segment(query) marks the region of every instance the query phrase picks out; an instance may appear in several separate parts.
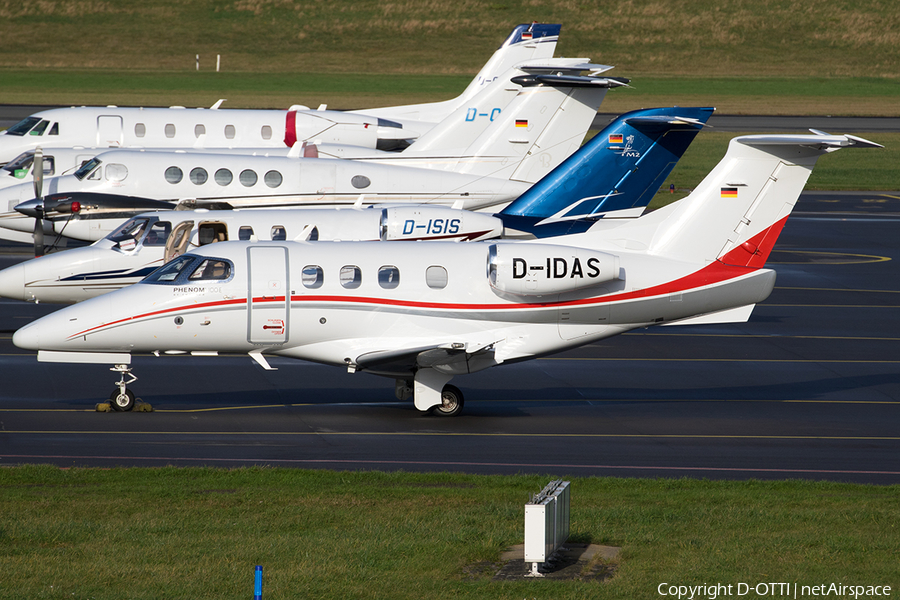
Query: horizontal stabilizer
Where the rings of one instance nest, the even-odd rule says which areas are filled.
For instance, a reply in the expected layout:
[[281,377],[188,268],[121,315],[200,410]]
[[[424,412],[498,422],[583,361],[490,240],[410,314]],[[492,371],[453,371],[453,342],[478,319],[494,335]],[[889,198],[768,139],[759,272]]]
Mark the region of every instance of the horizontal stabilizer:
[[604,78],[588,76],[549,74],[539,74],[537,75],[528,75],[518,76],[511,79],[512,82],[523,87],[542,85],[558,87],[569,87],[573,88],[584,87],[604,87],[609,88],[626,86],[631,81],[623,78]]

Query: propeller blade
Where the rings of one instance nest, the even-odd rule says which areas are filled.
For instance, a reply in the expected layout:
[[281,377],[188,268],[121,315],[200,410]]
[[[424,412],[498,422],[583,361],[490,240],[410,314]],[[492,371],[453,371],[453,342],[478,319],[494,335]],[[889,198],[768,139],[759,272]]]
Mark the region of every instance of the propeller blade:
[[43,256],[44,252],[44,234],[42,218],[44,213],[42,190],[44,170],[43,169],[43,156],[41,147],[37,147],[34,154],[32,171],[35,197],[37,201],[34,231],[34,249],[35,257]]
[[43,167],[43,156],[41,147],[37,147],[33,159],[33,178],[35,198],[41,199],[42,195],[42,190],[44,170]]
[[43,222],[41,218],[37,217],[35,220],[35,224],[33,236],[34,238],[34,252],[36,258],[44,255],[44,233]]

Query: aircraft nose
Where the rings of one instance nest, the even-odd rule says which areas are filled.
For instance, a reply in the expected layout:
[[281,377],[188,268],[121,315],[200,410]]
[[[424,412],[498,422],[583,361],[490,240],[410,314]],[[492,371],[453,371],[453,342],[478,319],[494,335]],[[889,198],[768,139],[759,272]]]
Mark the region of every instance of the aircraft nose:
[[9,298],[19,300],[24,300],[25,278],[25,268],[23,264],[18,264],[0,271],[0,297]]
[[13,335],[13,340],[14,345],[20,348],[28,350],[39,350],[40,332],[41,327],[37,325],[37,321],[27,325],[16,331]]

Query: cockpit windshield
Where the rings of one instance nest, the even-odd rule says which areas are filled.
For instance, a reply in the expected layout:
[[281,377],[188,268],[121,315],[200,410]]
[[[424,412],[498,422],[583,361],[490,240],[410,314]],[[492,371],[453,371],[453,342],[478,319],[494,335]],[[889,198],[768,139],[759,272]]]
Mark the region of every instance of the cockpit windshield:
[[6,130],[6,135],[23,136],[27,133],[37,124],[42,120],[37,117],[29,116]]
[[107,236],[107,239],[117,243],[127,240],[133,240],[138,241],[142,235],[150,220],[149,218],[143,217],[136,217],[127,221],[121,226]]
[[7,163],[1,169],[8,172],[13,176],[17,176],[22,177],[31,166],[34,160],[34,151],[26,151]]
[[102,161],[97,157],[95,157],[83,164],[74,174],[76,178],[80,181],[85,179]]
[[223,259],[199,257],[188,255],[182,255],[170,261],[146,277],[141,283],[171,284],[180,284],[195,283],[201,281],[224,281],[232,278],[233,268],[231,261]]
[[184,255],[178,257],[167,263],[146,277],[142,282],[145,283],[172,283],[176,281],[183,272],[186,272],[186,267],[199,260],[198,258],[190,255]]

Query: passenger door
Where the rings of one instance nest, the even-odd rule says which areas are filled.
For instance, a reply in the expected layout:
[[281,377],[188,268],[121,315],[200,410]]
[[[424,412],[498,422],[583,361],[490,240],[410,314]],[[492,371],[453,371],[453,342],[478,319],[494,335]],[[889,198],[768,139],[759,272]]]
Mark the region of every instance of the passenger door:
[[289,266],[287,248],[276,246],[249,246],[247,250],[248,256],[248,287],[250,294],[248,300],[248,341],[253,344],[266,345],[281,345],[288,341],[290,291],[288,271]]

